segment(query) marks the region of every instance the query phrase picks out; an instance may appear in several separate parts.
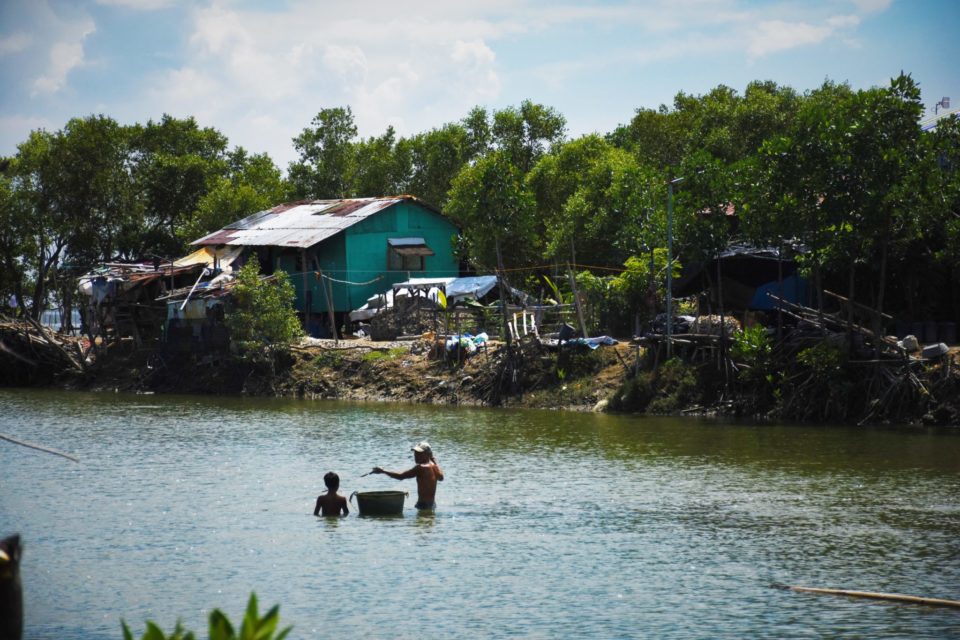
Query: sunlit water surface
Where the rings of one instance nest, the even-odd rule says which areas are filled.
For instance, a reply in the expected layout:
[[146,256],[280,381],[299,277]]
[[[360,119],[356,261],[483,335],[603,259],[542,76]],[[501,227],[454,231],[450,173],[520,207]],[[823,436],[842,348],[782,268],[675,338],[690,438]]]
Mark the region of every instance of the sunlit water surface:
[[[135,396],[0,390],[0,433],[72,453],[79,464],[0,441],[0,534],[22,533],[27,638],[119,639],[122,618],[140,635],[148,618],[170,631],[178,618],[206,638],[206,615],[217,606],[237,621],[252,590],[264,608],[280,603],[282,623],[295,626],[291,638],[339,637],[738,638],[960,638],[960,611],[795,593],[771,588],[776,583],[895,592],[960,600],[960,435],[911,430],[721,424],[716,422],[542,412],[186,397]],[[411,492],[402,517],[322,519],[311,514],[327,470],[341,474],[343,492],[403,488]],[[440,485],[435,515],[414,511],[415,483],[362,475],[375,465],[401,470],[411,466],[410,445],[429,439],[448,478]]]

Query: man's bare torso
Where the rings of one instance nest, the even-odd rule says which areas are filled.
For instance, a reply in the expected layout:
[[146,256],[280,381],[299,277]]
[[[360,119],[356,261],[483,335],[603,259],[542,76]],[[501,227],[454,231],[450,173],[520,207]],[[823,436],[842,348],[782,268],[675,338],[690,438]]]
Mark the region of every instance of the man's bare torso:
[[443,475],[437,464],[431,461],[417,465],[417,474],[416,474],[418,490],[418,503],[422,504],[431,505],[435,502],[435,498],[438,481],[443,479]]

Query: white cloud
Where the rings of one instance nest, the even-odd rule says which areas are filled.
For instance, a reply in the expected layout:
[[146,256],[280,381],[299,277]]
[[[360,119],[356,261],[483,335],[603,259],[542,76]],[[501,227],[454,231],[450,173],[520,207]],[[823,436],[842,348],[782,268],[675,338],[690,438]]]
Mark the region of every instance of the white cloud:
[[175,0],[96,0],[96,4],[104,6],[109,6],[120,7],[128,9],[143,11],[150,11],[167,8],[172,6],[176,3]]
[[[282,167],[295,156],[290,142],[321,108],[351,105],[361,136],[377,135],[391,124],[404,136],[462,117],[473,105],[499,106],[507,90],[510,100],[568,94],[572,85],[631,68],[642,74],[666,63],[720,55],[755,58],[836,39],[853,43],[860,21],[888,6],[887,0],[824,0],[757,3],[740,0],[617,0],[606,3],[549,2],[545,0],[488,0],[481,4],[457,0],[421,0],[414,5],[393,0],[365,0],[361,3],[297,0],[259,10],[255,1],[207,0],[197,6],[175,0],[94,0],[103,5],[143,11],[176,5],[183,30],[174,41],[185,45],[165,52],[176,64],[148,74],[124,98],[104,108],[111,114],[142,122],[166,112],[179,117],[193,115],[205,126],[213,126],[252,151],[267,151]],[[42,0],[39,4],[57,29],[24,31],[34,35],[29,49],[50,46],[50,62],[32,88],[35,94],[60,90],[77,65],[90,65],[84,58],[84,32],[72,29]],[[22,44],[0,39],[0,52]]]
[[747,49],[748,53],[755,58],[774,52],[817,43],[821,42],[829,36],[832,31],[830,27],[822,26],[815,26],[804,23],[791,23],[778,20],[761,22],[751,36]]
[[827,24],[831,27],[838,29],[849,28],[854,28],[860,24],[861,20],[858,16],[850,15],[839,15],[833,16],[827,19]]
[[497,98],[502,88],[492,41],[522,33],[526,28],[505,1],[492,3],[484,17],[469,5],[428,0],[414,11],[385,0],[374,0],[359,10],[345,3],[292,2],[287,12],[242,10],[227,4],[216,4],[192,11],[183,66],[147,78],[150,88],[147,108],[159,115],[158,109],[177,114],[208,115],[211,123],[233,139],[240,131],[248,141],[252,121],[272,130],[270,147],[250,151],[267,150],[282,167],[294,156],[290,142],[321,108],[350,105],[362,136],[377,135],[391,124],[404,136],[464,115],[472,105]]
[[0,116],[0,155],[11,155],[15,153],[16,146],[26,140],[30,131],[41,129],[51,131],[61,126],[54,123],[47,118],[30,116],[11,115],[9,116]]
[[876,13],[886,11],[891,5],[893,0],[853,0],[853,4],[863,13]]
[[6,37],[0,37],[0,55],[18,53],[24,50],[31,44],[32,40],[29,34],[23,33],[16,33]]
[[327,69],[341,78],[345,86],[357,86],[365,83],[368,69],[368,62],[363,50],[359,46],[353,45],[340,45],[332,44],[324,46],[321,60]]
[[452,71],[459,86],[458,93],[469,97],[471,102],[484,102],[494,99],[500,94],[501,82],[495,67],[496,56],[494,52],[483,40],[478,39],[469,42],[459,41],[454,43],[450,58],[454,65]]
[[84,40],[96,30],[92,19],[84,18],[72,24],[65,24],[59,39],[52,42],[48,57],[48,64],[43,74],[34,81],[31,95],[56,93],[63,87],[70,72],[84,63]]

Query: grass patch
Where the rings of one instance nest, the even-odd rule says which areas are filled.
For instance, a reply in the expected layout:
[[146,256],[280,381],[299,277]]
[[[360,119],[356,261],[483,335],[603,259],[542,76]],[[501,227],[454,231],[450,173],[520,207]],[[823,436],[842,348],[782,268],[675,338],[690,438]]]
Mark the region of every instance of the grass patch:
[[331,351],[326,350],[318,352],[311,362],[311,366],[317,369],[332,368],[338,368],[342,366],[344,361],[344,357],[343,354],[337,351]]
[[407,354],[408,350],[404,347],[392,347],[386,351],[376,350],[372,350],[365,353],[361,356],[364,362],[374,362],[386,360],[394,360]]

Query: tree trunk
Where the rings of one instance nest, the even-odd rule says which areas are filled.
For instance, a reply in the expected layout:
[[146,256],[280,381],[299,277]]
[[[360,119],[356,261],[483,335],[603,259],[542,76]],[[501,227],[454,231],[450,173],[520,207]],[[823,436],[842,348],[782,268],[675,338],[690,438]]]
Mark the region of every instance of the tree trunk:
[[729,393],[729,372],[728,361],[726,356],[727,350],[727,342],[724,317],[723,290],[722,281],[721,261],[719,251],[717,254],[717,276],[718,298],[718,308],[720,320],[720,352],[724,375],[725,393]]
[[849,265],[848,301],[847,308],[847,321],[848,343],[848,349],[852,354],[853,346],[853,304],[855,300],[855,260],[851,257]]
[[875,337],[874,342],[875,343],[874,354],[875,359],[879,359],[880,343],[880,338],[883,329],[882,324],[882,315],[883,310],[885,293],[888,250],[889,241],[886,233],[882,240],[880,268],[880,278],[878,286],[877,301],[874,318],[872,320],[872,328]]
[[[779,241],[778,254],[778,296],[780,300],[784,300],[783,283],[783,262],[782,258],[783,248],[782,236]],[[782,340],[783,326],[782,304],[778,303],[777,310],[777,337],[778,341]]]
[[501,250],[498,235],[495,238],[495,247],[497,259],[497,280],[500,299],[501,321],[501,331],[504,333],[502,337],[509,349],[512,342],[508,324],[506,305],[506,290],[504,285],[503,272],[504,268],[502,258]]
[[816,291],[816,301],[818,313],[818,322],[821,328],[824,326],[823,305],[823,290],[822,283],[821,266],[818,259],[814,264],[814,284]]
[[64,289],[63,306],[63,316],[62,318],[60,332],[67,335],[72,334],[74,328],[72,323],[73,293],[72,287],[67,287]]
[[576,262],[575,253],[575,246],[571,237],[571,255],[572,263],[568,265],[568,271],[571,284],[571,291],[575,307],[577,314],[581,332],[583,339],[588,337],[582,309],[576,286],[575,275],[574,270]]

